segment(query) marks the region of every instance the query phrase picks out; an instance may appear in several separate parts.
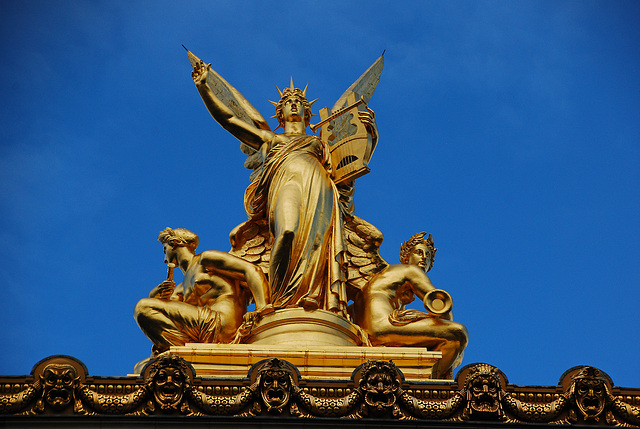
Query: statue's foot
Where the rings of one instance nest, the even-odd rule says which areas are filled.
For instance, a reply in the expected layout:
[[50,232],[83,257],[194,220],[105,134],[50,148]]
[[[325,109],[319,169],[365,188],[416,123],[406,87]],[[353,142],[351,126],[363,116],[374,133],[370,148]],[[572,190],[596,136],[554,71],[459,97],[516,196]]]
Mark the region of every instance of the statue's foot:
[[154,357],[159,355],[169,350],[170,348],[170,346],[162,345],[155,345],[155,343],[152,347],[152,356]]
[[319,303],[314,299],[309,297],[304,297],[306,298],[301,299],[299,303],[299,305],[305,309],[307,311],[314,311],[319,309],[320,307]]

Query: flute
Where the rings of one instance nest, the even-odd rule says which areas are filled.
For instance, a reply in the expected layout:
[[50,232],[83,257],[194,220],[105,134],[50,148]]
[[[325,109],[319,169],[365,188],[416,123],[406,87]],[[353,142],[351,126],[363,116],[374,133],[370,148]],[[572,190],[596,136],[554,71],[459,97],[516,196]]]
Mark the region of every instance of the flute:
[[173,281],[173,275],[176,264],[172,263],[168,263],[167,266],[168,264],[167,276],[166,281]]

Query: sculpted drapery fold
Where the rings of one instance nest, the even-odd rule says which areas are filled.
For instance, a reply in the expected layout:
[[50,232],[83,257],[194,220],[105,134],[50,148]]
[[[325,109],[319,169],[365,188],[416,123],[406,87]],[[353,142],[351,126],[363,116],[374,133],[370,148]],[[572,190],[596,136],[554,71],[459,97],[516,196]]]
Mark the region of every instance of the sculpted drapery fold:
[[331,169],[328,148],[318,137],[311,135],[301,135],[284,142],[272,141],[261,172],[251,183],[245,193],[245,208],[249,217],[248,223],[256,222],[263,218],[267,218],[270,229],[275,232],[276,210],[281,208],[281,197],[283,193],[299,195],[304,201],[295,212],[297,229],[289,256],[289,265],[284,278],[277,283],[271,282],[274,287],[271,291],[272,304],[276,308],[299,306],[324,309],[346,315],[346,300],[344,261],[345,240],[343,222],[345,211],[340,203],[340,194],[330,176]]

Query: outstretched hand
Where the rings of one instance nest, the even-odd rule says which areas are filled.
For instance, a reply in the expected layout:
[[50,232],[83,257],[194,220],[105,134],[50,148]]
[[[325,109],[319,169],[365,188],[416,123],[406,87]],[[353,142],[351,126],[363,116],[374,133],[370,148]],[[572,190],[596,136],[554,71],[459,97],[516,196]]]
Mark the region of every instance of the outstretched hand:
[[211,63],[205,66],[204,62],[201,61],[195,65],[192,74],[192,78],[196,86],[199,86],[205,83],[207,79],[208,73],[211,68]]

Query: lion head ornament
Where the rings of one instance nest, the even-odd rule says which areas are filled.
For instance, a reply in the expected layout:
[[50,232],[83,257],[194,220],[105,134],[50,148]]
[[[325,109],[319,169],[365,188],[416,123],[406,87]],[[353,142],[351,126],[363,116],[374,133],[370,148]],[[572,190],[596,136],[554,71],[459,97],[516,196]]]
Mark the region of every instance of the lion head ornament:
[[588,366],[581,369],[572,379],[569,392],[570,397],[575,401],[575,405],[581,416],[586,421],[598,421],[604,411],[607,404],[610,393],[609,381],[607,379],[606,375],[596,368]]
[[69,406],[75,400],[75,390],[79,383],[80,378],[75,367],[70,364],[50,364],[45,366],[40,377],[44,389],[43,398],[46,403],[54,409],[59,411]]
[[397,368],[393,362],[375,361],[368,361],[363,365],[359,383],[359,387],[364,395],[364,402],[369,411],[378,414],[394,410],[396,406],[396,402],[400,387],[400,374]]

